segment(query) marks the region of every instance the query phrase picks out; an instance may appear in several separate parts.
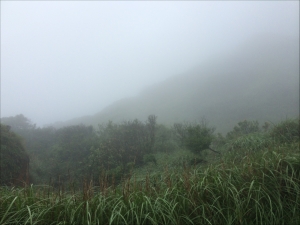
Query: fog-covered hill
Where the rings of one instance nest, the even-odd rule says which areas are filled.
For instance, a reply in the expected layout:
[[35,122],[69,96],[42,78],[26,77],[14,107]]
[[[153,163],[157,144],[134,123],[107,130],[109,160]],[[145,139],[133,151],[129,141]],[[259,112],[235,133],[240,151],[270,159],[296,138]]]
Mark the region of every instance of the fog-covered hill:
[[136,119],[145,120],[149,114],[156,114],[159,123],[171,124],[175,122],[186,121],[199,121],[204,118],[213,126],[217,127],[217,132],[228,132],[237,122],[245,119],[276,122],[287,117],[294,117],[299,115],[299,38],[294,38],[271,36],[264,36],[251,39],[226,54],[221,55],[202,64],[187,73],[174,76],[161,83],[151,86],[144,90],[137,97],[122,99],[112,104],[97,114],[74,119],[59,125],[68,125],[80,123],[96,125],[111,120],[115,122]]

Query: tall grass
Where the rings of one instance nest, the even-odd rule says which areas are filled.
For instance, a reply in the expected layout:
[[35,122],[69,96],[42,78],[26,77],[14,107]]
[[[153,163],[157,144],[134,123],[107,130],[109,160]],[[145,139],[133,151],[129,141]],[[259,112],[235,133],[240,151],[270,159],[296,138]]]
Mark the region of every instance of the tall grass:
[[[171,172],[166,168],[164,173],[156,176],[147,175],[142,181],[138,181],[134,175],[128,178],[119,186],[113,187],[108,184],[102,184],[98,187],[86,180],[81,191],[58,189],[54,190],[51,186],[29,186],[21,189],[8,187],[0,187],[0,224],[150,224],[300,224],[300,168],[299,143],[287,145],[270,146],[257,141],[259,148],[252,145],[251,149],[241,150],[245,146],[235,143],[237,147],[223,156],[221,160],[204,168],[193,169],[188,167],[177,173]],[[108,182],[103,178],[101,182]]]
[[[300,165],[299,142],[295,135],[297,134],[295,126],[290,126],[289,122],[276,127],[271,136],[266,136],[260,133],[255,133],[235,139],[226,146],[227,151],[222,151],[222,156],[213,163],[196,168],[188,164],[184,164],[185,160],[181,160],[179,165],[175,159],[172,167],[159,163],[160,173],[145,173],[143,179],[139,178],[133,173],[123,181],[121,185],[115,186],[113,180],[109,183],[108,177],[104,174],[99,178],[100,186],[94,186],[92,181],[84,180],[80,192],[70,183],[68,190],[61,186],[55,188],[50,185],[46,186],[28,186],[24,188],[6,187],[0,187],[0,224],[157,224],[296,224],[300,224]],[[273,140],[276,135],[284,141],[290,141],[279,143]],[[183,166],[178,168],[182,161]],[[164,156],[160,157],[165,161]],[[153,163],[152,167],[157,167]]]

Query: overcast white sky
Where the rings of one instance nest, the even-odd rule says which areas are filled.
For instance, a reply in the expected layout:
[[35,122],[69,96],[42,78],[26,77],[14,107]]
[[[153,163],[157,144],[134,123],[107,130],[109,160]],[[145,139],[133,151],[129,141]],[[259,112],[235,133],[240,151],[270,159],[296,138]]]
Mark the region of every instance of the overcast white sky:
[[50,123],[96,113],[113,102],[122,98],[136,95],[145,87],[164,80],[168,77],[186,72],[208,59],[232,49],[247,38],[266,33],[282,34],[299,37],[299,1],[223,1],[193,1],[189,2],[179,1],[124,1],[53,1],[33,1],[29,2],[17,1],[1,1],[1,117],[13,116],[22,113],[39,126]]

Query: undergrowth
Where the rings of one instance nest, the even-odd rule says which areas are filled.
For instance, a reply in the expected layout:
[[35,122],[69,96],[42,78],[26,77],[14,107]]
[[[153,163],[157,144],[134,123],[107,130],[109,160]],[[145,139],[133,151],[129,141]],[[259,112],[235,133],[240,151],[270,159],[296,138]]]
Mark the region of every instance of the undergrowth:
[[290,144],[275,144],[270,140],[263,139],[258,135],[251,135],[241,139],[237,139],[228,146],[230,151],[222,152],[222,157],[213,163],[198,167],[183,163],[182,170],[177,165],[180,161],[175,161],[172,167],[164,166],[163,172],[147,173],[142,180],[133,173],[122,181],[122,185],[114,186],[106,179],[101,180],[100,186],[94,186],[92,182],[87,180],[83,184],[83,188],[77,190],[71,187],[54,189],[50,186],[28,186],[24,188],[0,187],[0,224],[138,224],[300,224],[300,165],[299,142],[294,142]]

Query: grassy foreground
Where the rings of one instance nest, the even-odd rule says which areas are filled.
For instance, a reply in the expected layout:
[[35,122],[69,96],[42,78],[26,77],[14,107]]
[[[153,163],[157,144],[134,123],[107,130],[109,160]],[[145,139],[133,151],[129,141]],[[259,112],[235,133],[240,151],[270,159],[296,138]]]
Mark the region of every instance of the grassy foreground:
[[93,186],[90,182],[84,183],[81,191],[75,191],[70,187],[68,191],[62,189],[56,190],[48,186],[33,186],[22,188],[0,187],[0,224],[134,224],[290,224],[300,224],[300,166],[299,143],[289,145],[282,145],[255,151],[232,151],[225,154],[219,161],[204,168],[185,168],[178,173],[168,173],[167,167],[161,175],[154,177],[147,175],[143,181],[136,181],[134,176],[125,180],[121,186],[112,188],[105,184],[100,187]]

